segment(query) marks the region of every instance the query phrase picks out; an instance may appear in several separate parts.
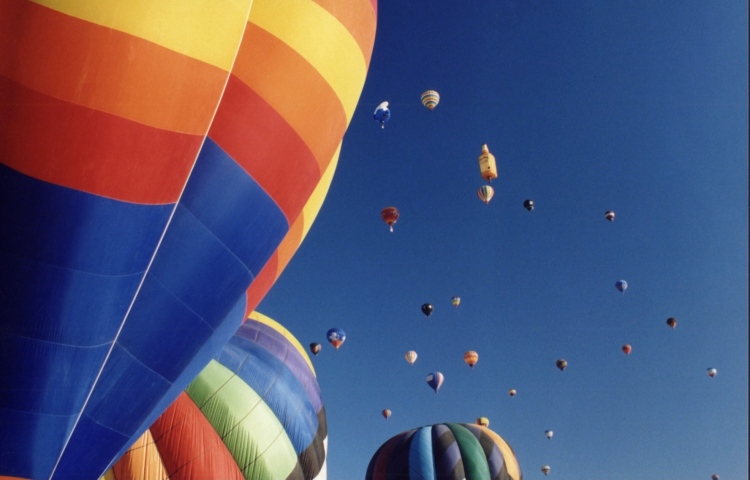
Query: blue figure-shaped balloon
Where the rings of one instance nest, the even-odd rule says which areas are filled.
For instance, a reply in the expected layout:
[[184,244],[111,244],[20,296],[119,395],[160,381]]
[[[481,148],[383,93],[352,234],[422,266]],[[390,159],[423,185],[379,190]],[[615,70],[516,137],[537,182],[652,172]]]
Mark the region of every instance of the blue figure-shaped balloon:
[[375,111],[372,117],[381,124],[381,128],[384,128],[386,122],[390,121],[391,114],[388,108],[388,101],[384,101],[376,107]]
[[328,330],[327,335],[328,341],[337,349],[343,344],[346,338],[346,334],[343,329],[335,327]]

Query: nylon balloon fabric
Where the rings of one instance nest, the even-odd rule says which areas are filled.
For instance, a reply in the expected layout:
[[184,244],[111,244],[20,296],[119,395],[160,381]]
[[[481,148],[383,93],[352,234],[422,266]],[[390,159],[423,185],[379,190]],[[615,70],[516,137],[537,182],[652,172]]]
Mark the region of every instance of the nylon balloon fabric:
[[326,195],[337,164],[342,138],[356,107],[369,66],[376,26],[376,2],[369,0],[195,0],[138,2],[0,0],[0,179],[0,363],[0,476],[54,479],[98,478],[157,419],[222,347],[264,296],[303,240]]
[[463,423],[443,423],[413,429],[396,435],[384,443],[373,456],[366,471],[366,480],[414,480],[418,479],[433,480],[523,480],[520,466],[513,451],[503,438],[488,428],[482,426]]
[[[311,361],[301,344],[279,323],[254,311],[250,317],[215,357],[179,397],[105,475],[107,480],[148,480],[152,478],[177,480],[220,479],[270,479],[321,480],[326,478],[327,426],[324,405]],[[156,478],[150,472],[160,472]]]

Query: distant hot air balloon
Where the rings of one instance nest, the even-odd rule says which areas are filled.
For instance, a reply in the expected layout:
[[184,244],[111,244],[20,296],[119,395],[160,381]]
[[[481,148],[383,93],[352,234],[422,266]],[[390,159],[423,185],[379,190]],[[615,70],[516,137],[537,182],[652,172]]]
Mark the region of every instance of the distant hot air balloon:
[[418,356],[416,351],[411,350],[407,352],[406,351],[405,357],[406,361],[410,364],[413,365],[417,359]]
[[384,127],[386,122],[390,121],[391,113],[388,107],[389,104],[386,100],[376,107],[375,112],[374,110],[373,118],[380,123],[382,129]]
[[381,216],[383,220],[389,227],[391,232],[393,232],[393,226],[397,221],[400,215],[398,209],[395,207],[392,206],[384,208],[381,212]]
[[673,329],[676,327],[677,323],[677,322],[676,318],[672,317],[669,317],[666,322],[668,326],[672,328]]
[[510,389],[508,392],[508,394],[512,397],[514,397],[517,393],[518,392],[514,389]]
[[624,294],[625,291],[628,287],[628,285],[626,281],[624,280],[618,280],[615,285],[617,289],[618,290]]
[[433,311],[433,307],[430,303],[426,303],[421,306],[421,310],[425,316],[429,317],[432,313]]
[[557,368],[561,370],[562,371],[566,368],[568,364],[566,360],[562,359],[558,359],[556,363]]
[[440,372],[435,372],[427,375],[426,380],[429,386],[434,390],[436,394],[438,390],[441,386],[443,384],[444,378],[443,374]]
[[337,349],[343,344],[346,338],[346,335],[343,329],[335,327],[328,330],[327,335],[328,341]]
[[382,412],[382,416],[387,420],[390,418],[391,414],[392,413],[390,409],[384,409]]
[[365,480],[447,479],[473,479],[522,480],[522,474],[518,461],[512,449],[502,437],[488,428],[479,425],[466,423],[444,423],[416,428],[401,433],[384,442],[372,457],[367,468]]
[[309,347],[311,352],[315,355],[318,355],[322,348],[321,344],[316,342],[312,342],[314,343],[310,343]]
[[627,355],[628,355],[631,353],[632,349],[631,345],[627,344],[626,344],[621,347],[621,348],[623,352]]
[[610,211],[612,210],[605,212],[605,219],[611,222],[614,220],[615,216],[615,215],[614,211]]
[[545,433],[547,439],[551,439],[553,437],[554,433],[552,430],[546,430]]
[[488,418],[486,417],[480,417],[478,418],[477,418],[475,423],[478,425],[485,427],[489,427],[490,422]]
[[716,376],[718,372],[716,368],[708,368],[707,371],[708,376],[712,378]]
[[526,210],[531,211],[534,209],[534,201],[529,199],[525,200],[523,205]]
[[551,469],[548,465],[544,465],[541,469],[541,471],[545,474],[543,475],[547,475],[550,473]]
[[452,304],[454,307],[458,307],[460,303],[461,299],[459,298],[461,297],[455,296],[453,297],[452,298]]
[[483,185],[477,190],[477,194],[480,199],[486,204],[488,204],[494,195],[494,188],[489,185]]
[[494,155],[489,152],[488,146],[485,143],[482,147],[482,152],[479,157],[479,165],[480,171],[482,178],[490,182],[498,176],[497,171],[496,163]]
[[431,110],[435,108],[439,102],[440,97],[438,92],[434,90],[428,90],[421,94],[421,101],[424,106]]
[[473,367],[478,361],[478,357],[479,359],[478,353],[475,351],[467,351],[464,355],[463,359],[465,363],[471,367]]
[[714,480],[719,480],[719,475],[715,474],[711,476],[711,479]]

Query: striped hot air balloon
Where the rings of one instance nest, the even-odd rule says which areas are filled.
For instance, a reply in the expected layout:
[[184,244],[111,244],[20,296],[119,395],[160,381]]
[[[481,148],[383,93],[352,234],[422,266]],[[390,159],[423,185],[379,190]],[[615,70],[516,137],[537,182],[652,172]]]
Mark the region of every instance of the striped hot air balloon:
[[434,90],[428,90],[421,94],[421,100],[422,104],[430,110],[433,110],[437,105],[439,103],[440,97],[438,92]]
[[417,428],[403,432],[386,441],[376,452],[370,461],[366,473],[365,480],[398,480],[412,478],[430,478],[514,480],[523,480],[519,463],[512,449],[501,436],[486,427],[463,423],[443,423]]
[[145,2],[55,1],[3,0],[0,6],[0,195],[3,226],[0,230],[0,309],[3,364],[0,375],[0,476],[31,478],[95,478],[165,409],[230,337],[271,286],[301,242],[328,191],[344,133],[356,107],[366,75],[374,41],[376,16],[374,0],[347,0],[278,2],[271,0],[196,0]]
[[463,359],[465,363],[471,367],[473,367],[478,361],[479,356],[477,352],[475,351],[467,351],[464,355]]
[[488,204],[494,195],[494,188],[489,185],[482,185],[477,191],[478,197],[486,204]]
[[250,317],[188,387],[104,476],[104,480],[197,479],[249,480],[275,478],[326,479],[327,430],[325,410],[312,364],[302,345],[282,325],[254,311]]
[[413,365],[416,361],[418,356],[416,351],[411,350],[407,352],[406,351],[405,357],[406,361],[411,365]]

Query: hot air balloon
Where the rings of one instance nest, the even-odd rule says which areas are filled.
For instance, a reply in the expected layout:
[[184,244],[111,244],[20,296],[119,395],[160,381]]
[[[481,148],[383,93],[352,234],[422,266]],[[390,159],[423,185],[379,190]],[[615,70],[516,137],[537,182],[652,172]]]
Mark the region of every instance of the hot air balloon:
[[478,357],[479,359],[478,353],[475,351],[467,351],[464,355],[463,359],[465,363],[471,367],[473,367],[478,361]]
[[382,410],[382,416],[387,420],[390,418],[391,414],[392,413],[390,409],[386,409]]
[[486,204],[488,204],[494,195],[494,188],[489,185],[483,185],[477,190],[477,194],[480,199]]
[[548,465],[544,465],[541,469],[541,470],[544,475],[548,475],[550,473],[551,469]]
[[631,353],[632,349],[631,345],[627,344],[626,344],[621,347],[621,348],[623,352],[627,355],[628,355]]
[[431,479],[476,479],[523,480],[519,463],[512,449],[501,436],[486,427],[467,423],[443,423],[416,428],[403,432],[386,441],[376,452],[371,459],[366,472],[365,480],[400,480],[412,478]]
[[4,224],[0,231],[1,334],[6,362],[0,372],[1,475],[28,478],[95,478],[171,403],[234,332],[267,291],[304,236],[330,184],[343,134],[355,110],[368,67],[374,39],[376,14],[372,2],[333,0],[323,6],[304,0],[292,6],[269,0],[165,2],[132,2],[124,9],[116,3],[81,0],[73,2],[3,2],[0,11],[0,59],[46,59],[3,62],[0,86],[3,109],[0,132],[0,191]]
[[489,427],[490,422],[488,418],[486,417],[480,417],[478,418],[477,418],[475,423],[478,425],[485,427]]
[[490,182],[498,176],[495,158],[489,151],[488,147],[485,143],[482,147],[482,152],[479,157],[479,165],[480,171],[482,178]]
[[666,322],[668,326],[672,328],[673,330],[676,326],[677,324],[677,320],[673,317],[669,317]]
[[422,313],[428,317],[432,314],[433,310],[433,306],[430,303],[426,303],[421,306],[421,309]]
[[711,476],[711,479],[714,480],[719,480],[720,476],[715,474]]
[[562,359],[560,359],[556,361],[556,367],[562,371],[566,368],[568,364],[566,360]]
[[439,102],[440,97],[438,92],[434,90],[428,90],[421,94],[421,101],[424,106],[431,110],[435,108]]
[[386,100],[376,107],[375,112],[374,110],[373,118],[380,123],[382,129],[383,127],[384,129],[385,123],[389,121],[391,117],[391,113],[388,107],[389,104]]
[[716,376],[718,372],[716,368],[708,368],[707,371],[707,375],[712,378]]
[[452,304],[454,307],[458,307],[460,303],[461,299],[459,298],[461,297],[455,296],[453,297],[452,298]]
[[534,204],[533,200],[528,199],[526,200],[525,200],[523,204],[524,208],[528,211],[532,211],[534,208]]
[[391,232],[393,232],[393,226],[397,221],[399,217],[399,212],[397,208],[392,206],[384,208],[381,212],[381,216],[383,220],[389,227]]
[[330,344],[334,346],[337,349],[343,344],[346,338],[346,334],[342,328],[335,327],[328,330],[327,334],[327,338]]
[[628,287],[628,285],[626,281],[624,280],[618,280],[615,285],[617,289],[618,290],[624,294],[625,291]]
[[309,344],[310,352],[317,356],[322,349],[322,347],[320,343],[314,342]]
[[615,216],[615,212],[610,210],[605,212],[605,219],[611,222],[614,220]]
[[517,393],[518,392],[514,389],[510,389],[508,392],[508,394],[512,397],[514,397]]
[[406,361],[410,364],[413,365],[417,359],[418,356],[416,351],[411,350],[407,352],[406,351],[405,357]]
[[554,433],[552,430],[546,430],[545,433],[547,439],[551,439],[553,437]]
[[327,427],[325,410],[314,369],[302,345],[282,325],[254,311],[250,317],[190,384],[112,468],[104,478],[110,480],[141,480],[179,478],[240,480],[245,478],[256,479],[279,478],[320,479],[326,476]]
[[438,390],[441,386],[443,384],[444,378],[443,374],[440,372],[435,372],[427,375],[426,380],[429,386],[434,390],[436,394]]

